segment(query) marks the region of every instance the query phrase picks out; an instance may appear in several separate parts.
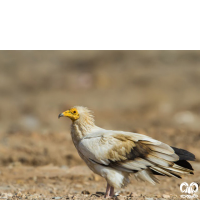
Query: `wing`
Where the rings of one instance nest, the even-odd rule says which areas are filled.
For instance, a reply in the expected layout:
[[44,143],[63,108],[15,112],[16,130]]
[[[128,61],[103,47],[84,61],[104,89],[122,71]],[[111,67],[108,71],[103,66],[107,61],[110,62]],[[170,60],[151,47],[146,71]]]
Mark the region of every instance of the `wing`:
[[153,171],[154,174],[173,176],[180,178],[179,174],[188,173],[193,171],[191,169],[187,169],[176,164],[174,162],[179,160],[179,157],[170,146],[159,141],[153,139],[145,135],[134,133],[127,132],[109,131],[102,131],[101,129],[101,133],[92,134],[85,137],[81,140],[78,147],[80,152],[87,158],[91,161],[98,164],[112,167],[119,170],[127,172],[139,172],[147,169]]

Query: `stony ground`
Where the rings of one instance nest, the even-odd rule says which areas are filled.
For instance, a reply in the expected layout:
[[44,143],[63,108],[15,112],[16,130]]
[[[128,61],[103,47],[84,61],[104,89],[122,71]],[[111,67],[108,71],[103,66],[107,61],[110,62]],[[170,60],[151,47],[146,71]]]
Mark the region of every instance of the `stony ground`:
[[[1,168],[1,187],[0,185],[1,194],[0,198],[15,199],[103,199],[104,190],[105,188],[105,181],[100,177],[91,173],[91,172],[87,167],[82,165],[70,168],[64,167],[59,167],[51,165],[40,167],[28,167],[22,166],[15,164],[17,165]],[[159,199],[180,199],[181,191],[180,193],[179,187],[183,180],[176,180],[168,178],[160,178],[160,183],[155,186],[142,182],[138,182],[134,179],[132,179],[131,184],[125,189],[120,190],[122,191],[117,191],[119,195],[115,199],[144,199],[148,200]],[[198,182],[200,179],[200,163],[195,162],[193,165],[196,170],[195,177],[185,177],[184,180],[189,183],[194,181]]]
[[[81,199],[104,199],[103,195],[105,191],[106,184],[105,180],[91,172],[79,157],[71,142],[70,136],[65,133],[49,134],[44,135],[37,133],[33,133],[28,135],[20,133],[16,133],[6,137],[7,135],[2,136],[1,141],[6,141],[6,145],[1,145],[1,159],[2,165],[0,168],[0,198],[3,199]],[[159,177],[160,183],[154,186],[148,183],[141,182],[137,182],[133,176],[131,179],[131,183],[127,188],[117,191],[119,195],[115,199],[144,199],[148,200],[159,199],[180,199],[181,193],[179,187],[182,182],[200,182],[200,163],[198,149],[195,145],[197,145],[199,141],[193,141],[195,146],[191,147],[194,153],[197,154],[197,161],[192,163],[195,170],[195,176],[187,176],[182,179],[183,180],[163,177]],[[180,142],[176,142],[178,146],[182,146]],[[173,135],[173,131],[171,130],[171,135]],[[165,140],[168,140],[166,136]]]

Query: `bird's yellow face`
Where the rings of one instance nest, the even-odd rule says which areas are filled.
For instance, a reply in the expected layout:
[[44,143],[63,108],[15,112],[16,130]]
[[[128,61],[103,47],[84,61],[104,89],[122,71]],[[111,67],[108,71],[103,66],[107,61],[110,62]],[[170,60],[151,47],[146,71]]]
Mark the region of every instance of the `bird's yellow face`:
[[79,114],[77,109],[75,108],[71,108],[70,110],[64,111],[64,112],[59,114],[58,118],[63,117],[68,117],[73,121],[77,120],[78,118],[79,120]]

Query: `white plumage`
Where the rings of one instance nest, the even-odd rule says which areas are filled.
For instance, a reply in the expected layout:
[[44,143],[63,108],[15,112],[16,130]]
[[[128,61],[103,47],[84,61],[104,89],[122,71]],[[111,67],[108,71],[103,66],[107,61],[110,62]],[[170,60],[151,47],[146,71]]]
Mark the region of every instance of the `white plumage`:
[[113,196],[114,194],[114,188],[121,188],[126,186],[129,182],[129,175],[133,173],[138,180],[147,181],[153,184],[157,182],[155,175],[163,175],[171,177],[181,178],[181,174],[193,174],[193,170],[190,164],[185,160],[194,160],[195,158],[193,154],[184,150],[171,147],[168,145],[144,135],[136,133],[119,131],[107,130],[97,127],[94,123],[94,119],[90,112],[86,107],[77,106],[60,114],[59,117],[65,116],[72,119],[71,134],[73,142],[79,154],[93,172],[105,178],[107,182],[106,197]]

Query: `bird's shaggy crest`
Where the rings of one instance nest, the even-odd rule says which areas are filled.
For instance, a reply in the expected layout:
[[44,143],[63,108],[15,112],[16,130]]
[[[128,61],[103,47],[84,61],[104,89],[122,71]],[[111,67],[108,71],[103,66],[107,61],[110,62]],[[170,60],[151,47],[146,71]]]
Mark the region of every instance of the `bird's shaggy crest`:
[[81,121],[83,124],[85,120],[86,123],[92,124],[90,123],[94,123],[94,117],[91,110],[90,111],[87,107],[79,106],[74,106],[72,109],[74,108],[77,109],[79,115],[80,115]]

